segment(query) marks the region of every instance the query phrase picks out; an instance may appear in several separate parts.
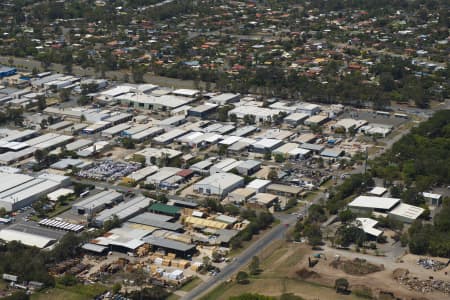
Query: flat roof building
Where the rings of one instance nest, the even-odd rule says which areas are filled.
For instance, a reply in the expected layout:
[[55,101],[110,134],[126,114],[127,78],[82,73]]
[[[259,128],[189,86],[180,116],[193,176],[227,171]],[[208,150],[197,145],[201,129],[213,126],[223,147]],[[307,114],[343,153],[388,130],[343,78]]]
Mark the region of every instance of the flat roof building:
[[348,206],[353,212],[358,213],[370,213],[374,211],[379,212],[386,213],[398,204],[400,203],[400,199],[396,198],[379,197],[369,196],[357,196],[353,201],[348,204]]
[[79,202],[72,205],[72,210],[79,214],[87,214],[92,215],[102,210],[107,206],[111,206],[115,203],[119,202],[123,200],[123,196],[122,194],[112,190],[107,190],[91,196]]
[[225,196],[229,193],[235,189],[244,186],[244,179],[237,175],[229,173],[215,173],[210,176],[205,178],[194,184],[194,190],[195,192],[207,195],[217,195],[221,197]]
[[407,223],[411,223],[418,219],[422,214],[425,210],[423,208],[403,203],[400,203],[387,214],[394,219]]

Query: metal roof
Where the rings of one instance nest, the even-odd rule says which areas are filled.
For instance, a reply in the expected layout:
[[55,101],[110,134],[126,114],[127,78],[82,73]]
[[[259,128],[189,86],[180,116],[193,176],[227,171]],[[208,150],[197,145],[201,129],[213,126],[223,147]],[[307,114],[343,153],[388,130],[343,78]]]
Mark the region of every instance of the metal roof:
[[350,207],[363,208],[367,208],[380,209],[389,210],[400,202],[400,199],[396,198],[379,197],[369,196],[359,196],[350,203],[347,205]]
[[13,230],[8,229],[4,229],[0,231],[0,239],[9,242],[14,241],[18,241],[27,246],[32,246],[40,248],[44,248],[48,246],[56,240],[51,238],[29,233]]
[[195,248],[195,245],[191,244],[187,244],[180,242],[167,239],[159,237],[151,236],[147,236],[149,237],[144,238],[144,241],[149,244],[155,247],[160,247],[168,249],[170,249],[182,252],[186,252],[191,250]]
[[149,207],[149,211],[158,212],[165,214],[172,215],[179,214],[181,210],[181,208],[175,206],[169,205],[167,205],[163,203],[154,203]]

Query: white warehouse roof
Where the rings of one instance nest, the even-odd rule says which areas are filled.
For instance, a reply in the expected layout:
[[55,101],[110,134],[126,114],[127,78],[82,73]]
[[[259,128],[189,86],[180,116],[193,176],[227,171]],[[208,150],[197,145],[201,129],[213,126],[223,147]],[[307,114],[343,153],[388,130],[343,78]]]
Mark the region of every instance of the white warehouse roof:
[[48,246],[56,240],[46,237],[34,234],[13,230],[8,229],[4,229],[0,231],[0,239],[9,242],[14,241],[18,241],[25,245],[37,247],[42,249]]
[[400,202],[400,199],[396,198],[375,197],[371,196],[358,196],[358,197],[354,199],[351,203],[348,204],[349,207],[362,208],[369,208],[378,209],[389,210]]

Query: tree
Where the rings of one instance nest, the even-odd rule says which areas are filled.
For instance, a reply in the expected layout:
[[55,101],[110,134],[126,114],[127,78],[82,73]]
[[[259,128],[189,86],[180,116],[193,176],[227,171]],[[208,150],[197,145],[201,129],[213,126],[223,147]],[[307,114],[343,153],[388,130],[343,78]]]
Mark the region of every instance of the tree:
[[66,102],[70,100],[71,90],[69,89],[61,89],[59,92],[59,97],[62,102]]
[[304,233],[307,238],[308,238],[308,242],[311,246],[315,247],[322,244],[322,233],[320,229],[320,225],[316,224],[307,224],[309,225],[305,226]]
[[244,272],[245,271],[241,271],[237,273],[236,277],[236,281],[240,284],[248,284],[249,282],[249,278],[248,280],[249,276],[248,273]]
[[274,156],[274,158],[275,162],[280,163],[284,162],[285,160],[285,156],[284,158],[283,154],[279,153],[276,153]]
[[124,137],[126,138],[122,138],[121,142],[123,147],[127,149],[134,149],[135,147],[135,145],[132,139],[128,137]]
[[35,98],[37,98],[37,102],[38,110],[41,111],[45,109],[46,107],[46,100],[44,95],[39,95]]
[[339,218],[342,223],[346,224],[350,223],[354,221],[356,217],[350,209],[348,209],[341,211],[339,214]]
[[116,294],[120,292],[122,288],[122,285],[119,283],[115,283],[112,288],[113,295],[114,294]]
[[349,283],[347,279],[343,278],[339,278],[335,280],[335,288],[337,293],[346,293],[348,289],[349,285]]
[[260,270],[260,264],[259,257],[257,256],[253,256],[251,261],[249,265],[249,271],[250,275],[255,275],[259,274]]
[[212,254],[212,261],[215,262],[220,262],[222,258],[222,255],[217,251],[213,251]]
[[42,163],[46,158],[48,153],[44,150],[40,149],[38,149],[34,152],[34,156],[36,160],[38,163]]
[[278,172],[275,170],[277,169],[271,168],[267,176],[267,179],[273,181],[279,180],[278,179]]

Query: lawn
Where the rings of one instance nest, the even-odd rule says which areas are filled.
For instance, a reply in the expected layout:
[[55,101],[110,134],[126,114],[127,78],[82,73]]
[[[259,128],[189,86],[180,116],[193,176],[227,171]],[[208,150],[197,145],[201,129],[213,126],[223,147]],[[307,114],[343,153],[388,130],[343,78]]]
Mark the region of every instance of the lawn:
[[70,287],[66,287],[57,285],[57,287],[40,292],[32,295],[30,300],[62,300],[60,299],[69,300],[83,300],[92,299],[96,296],[106,291],[108,289],[104,286],[100,285],[78,285]]
[[[284,293],[292,293],[308,299],[356,300],[363,299],[353,295],[341,295],[336,293],[333,287],[320,284],[316,282],[304,280],[294,275],[295,267],[301,260],[306,258],[309,248],[299,244],[288,243],[284,241],[280,241],[270,246],[260,255],[262,273],[255,276],[250,276],[250,283],[243,285],[233,282],[226,282],[219,285],[208,294],[201,298],[203,300],[224,300],[230,297],[246,293],[257,293],[272,296],[279,296]],[[247,272],[247,266],[242,269]]]
[[190,281],[184,285],[182,286],[180,290],[183,291],[189,292],[190,291],[200,284],[202,281],[197,276]]

